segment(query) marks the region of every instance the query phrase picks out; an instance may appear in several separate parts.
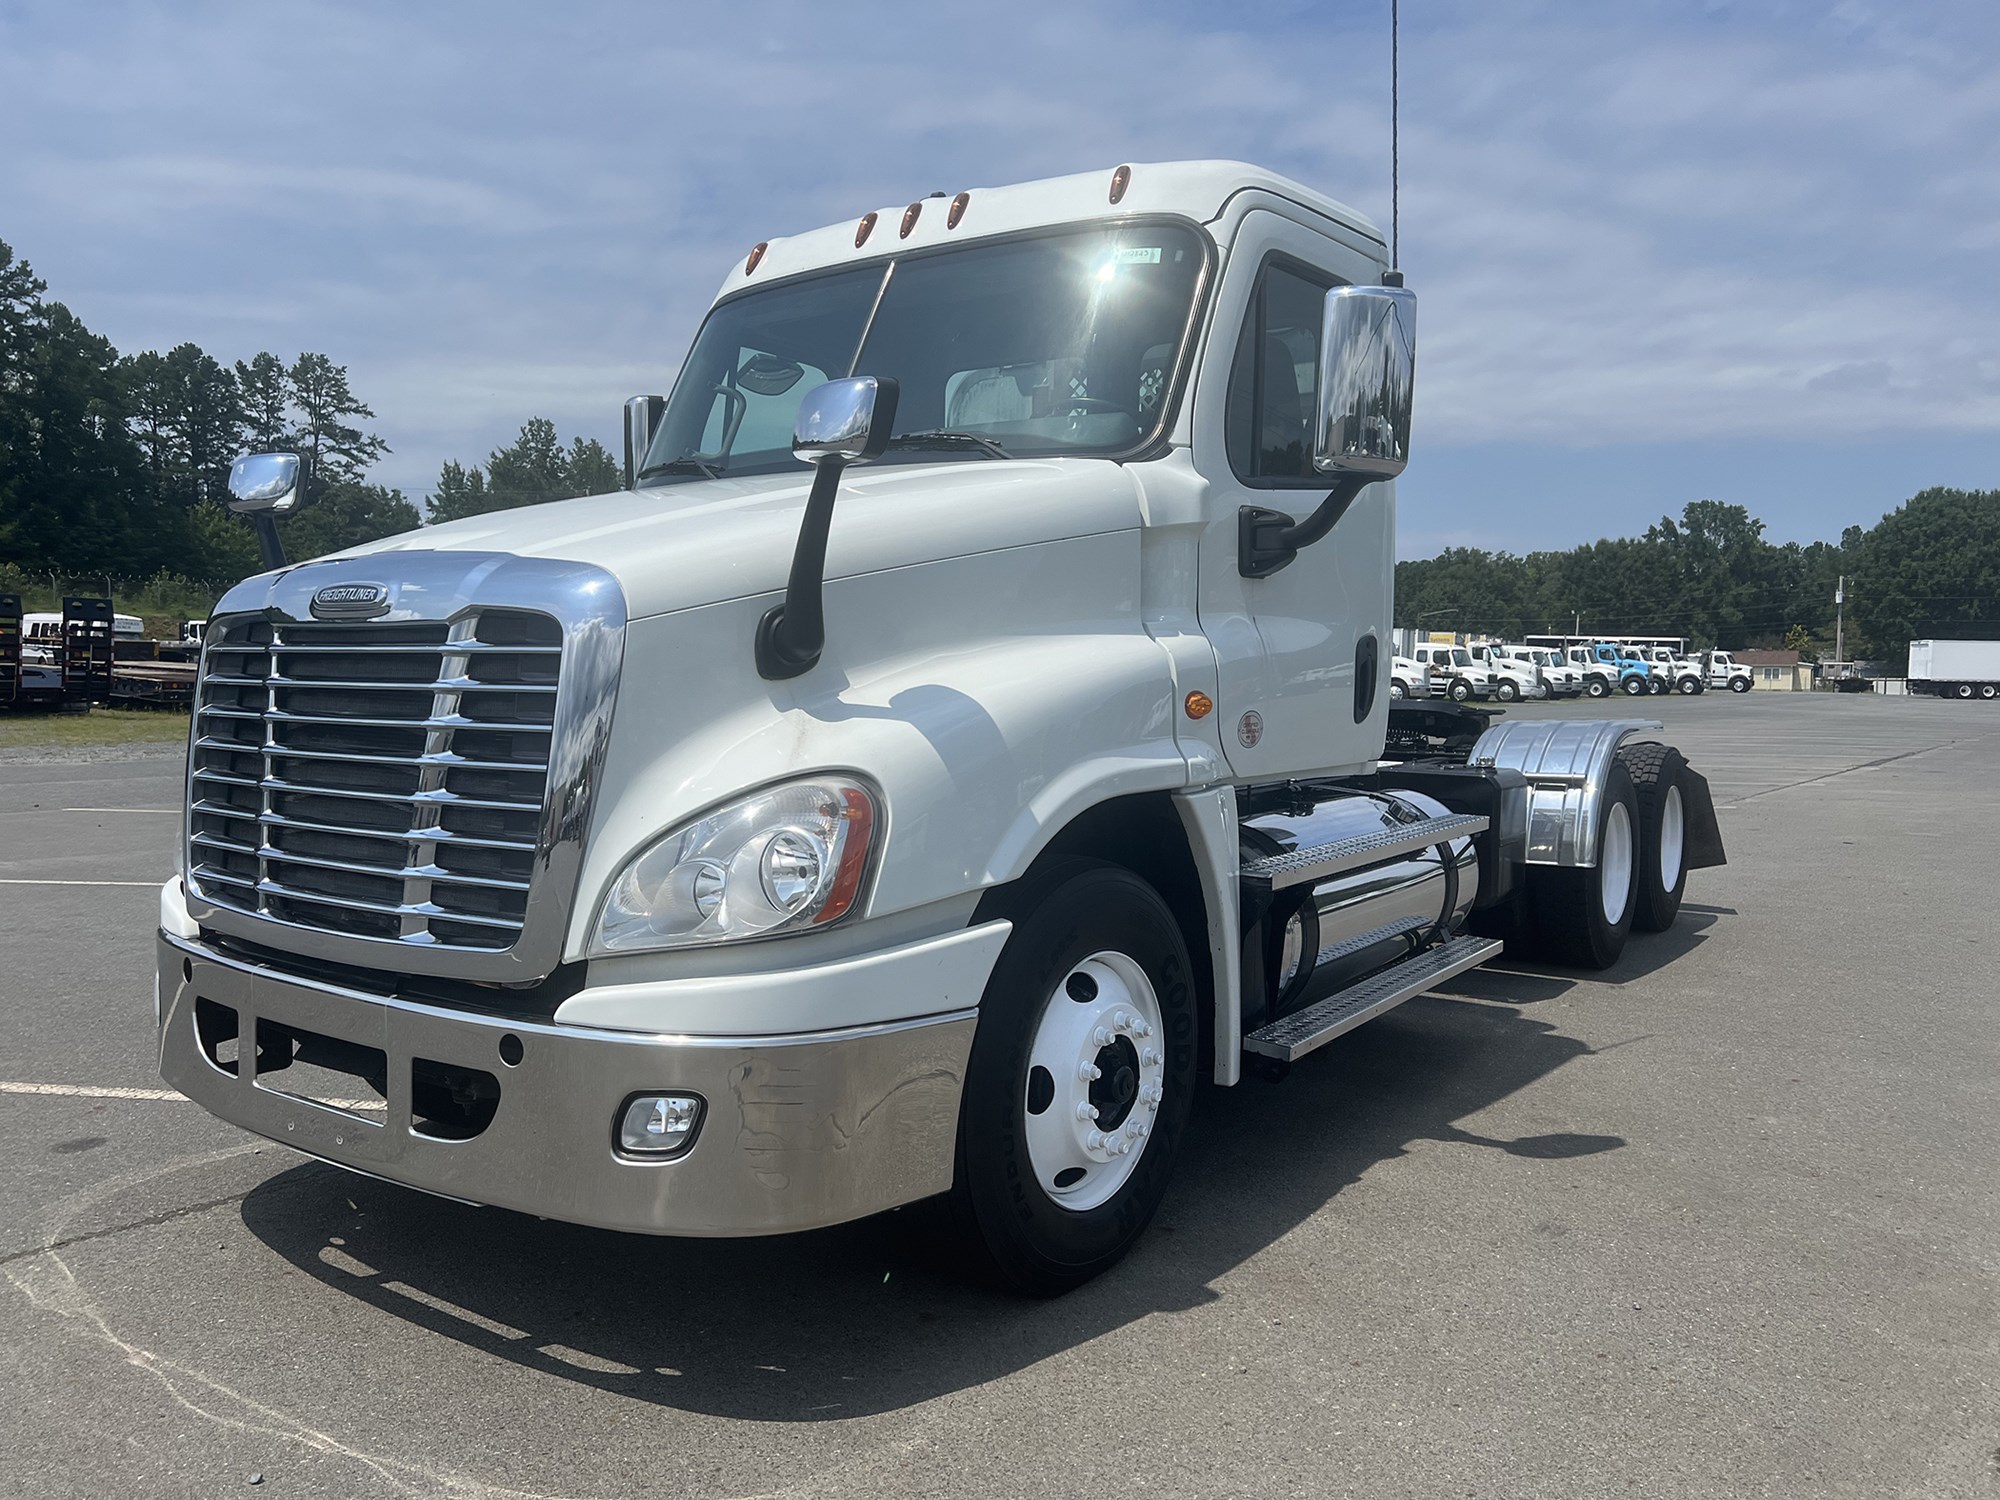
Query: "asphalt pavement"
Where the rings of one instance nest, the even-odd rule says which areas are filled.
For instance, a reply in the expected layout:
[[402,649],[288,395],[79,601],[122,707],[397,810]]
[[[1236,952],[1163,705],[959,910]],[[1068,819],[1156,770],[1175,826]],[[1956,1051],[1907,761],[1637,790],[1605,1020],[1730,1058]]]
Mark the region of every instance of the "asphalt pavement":
[[1524,715],[1656,717],[1714,786],[1730,865],[1693,876],[1680,921],[1599,976],[1502,965],[1465,976],[1314,1055],[1280,1084],[1254,1081],[1201,1099],[1178,1183],[1152,1232],[1119,1270],[1057,1302],[1014,1301],[966,1284],[925,1207],[803,1237],[731,1243],[629,1238],[444,1202],[346,1174],[245,1135],[164,1090],[155,1073],[151,966],[157,883],[171,873],[182,765],[174,755],[0,760],[0,1494],[31,1496],[929,1496],[1994,1496],[2000,1492],[2000,1034],[1994,1014],[2000,955],[2000,709],[1927,700],[1757,693],[1519,708]]

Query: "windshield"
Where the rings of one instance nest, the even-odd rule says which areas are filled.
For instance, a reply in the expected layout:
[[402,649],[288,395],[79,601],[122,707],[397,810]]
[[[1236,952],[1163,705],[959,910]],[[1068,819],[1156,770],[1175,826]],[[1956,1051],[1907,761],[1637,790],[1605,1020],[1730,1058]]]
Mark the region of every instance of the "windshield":
[[894,434],[969,433],[998,443],[1008,455],[1125,455],[1153,438],[1172,402],[1169,387],[1206,263],[1199,233],[1177,224],[1128,222],[870,263],[730,298],[710,311],[676,384],[644,466],[680,465],[665,481],[714,474],[798,472],[789,446],[798,402],[816,385],[851,373],[893,377],[900,387]]
[[1460,666],[1471,666],[1471,657],[1466,649],[1455,649],[1450,653],[1453,663]]

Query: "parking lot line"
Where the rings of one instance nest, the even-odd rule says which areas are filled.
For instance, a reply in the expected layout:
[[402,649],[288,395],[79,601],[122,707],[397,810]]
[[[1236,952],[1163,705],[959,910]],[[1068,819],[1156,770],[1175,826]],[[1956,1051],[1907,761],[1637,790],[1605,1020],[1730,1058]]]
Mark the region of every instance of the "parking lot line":
[[192,1102],[176,1090],[6,1081],[0,1081],[0,1094],[36,1095],[101,1099],[124,1099],[157,1101]]
[[0,878],[0,885],[73,886],[134,887],[155,888],[162,884],[164,880],[144,881],[37,879],[25,878]]
[[95,814],[112,813],[177,814],[182,810],[177,807],[150,808],[146,807],[69,807],[60,810],[67,813],[90,813]]

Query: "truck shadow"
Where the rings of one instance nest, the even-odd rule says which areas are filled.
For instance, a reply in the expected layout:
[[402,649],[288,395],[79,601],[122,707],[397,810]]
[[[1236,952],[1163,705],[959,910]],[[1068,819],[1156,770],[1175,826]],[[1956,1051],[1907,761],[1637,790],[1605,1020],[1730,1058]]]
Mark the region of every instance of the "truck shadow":
[[1022,1300],[969,1282],[936,1202],[807,1235],[747,1241],[672,1240],[615,1234],[450,1203],[311,1163],[266,1180],[241,1206],[245,1227],[279,1256],[344,1297],[533,1372],[663,1406],[745,1421],[810,1421],[882,1413],[976,1386],[1077,1348],[1127,1323],[1216,1301],[1216,1283],[1333,1202],[1345,1187],[1424,1140],[1487,1148],[1549,1163],[1623,1147],[1620,1137],[1568,1131],[1511,1141],[1478,1135],[1455,1125],[1591,1050],[1517,1008],[1427,996],[1337,1042],[1276,1085],[1253,1080],[1199,1099],[1169,1201],[1130,1259],[1105,1277],[1053,1303]]

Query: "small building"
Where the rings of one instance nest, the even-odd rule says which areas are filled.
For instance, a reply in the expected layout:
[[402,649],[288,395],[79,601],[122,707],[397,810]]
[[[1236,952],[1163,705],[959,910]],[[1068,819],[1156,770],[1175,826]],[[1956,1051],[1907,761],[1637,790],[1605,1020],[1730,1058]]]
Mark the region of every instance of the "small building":
[[1751,668],[1753,688],[1759,690],[1788,691],[1810,691],[1813,687],[1815,668],[1813,664],[1801,660],[1799,652],[1792,650],[1763,650],[1747,649],[1734,652],[1732,657],[1738,664]]

